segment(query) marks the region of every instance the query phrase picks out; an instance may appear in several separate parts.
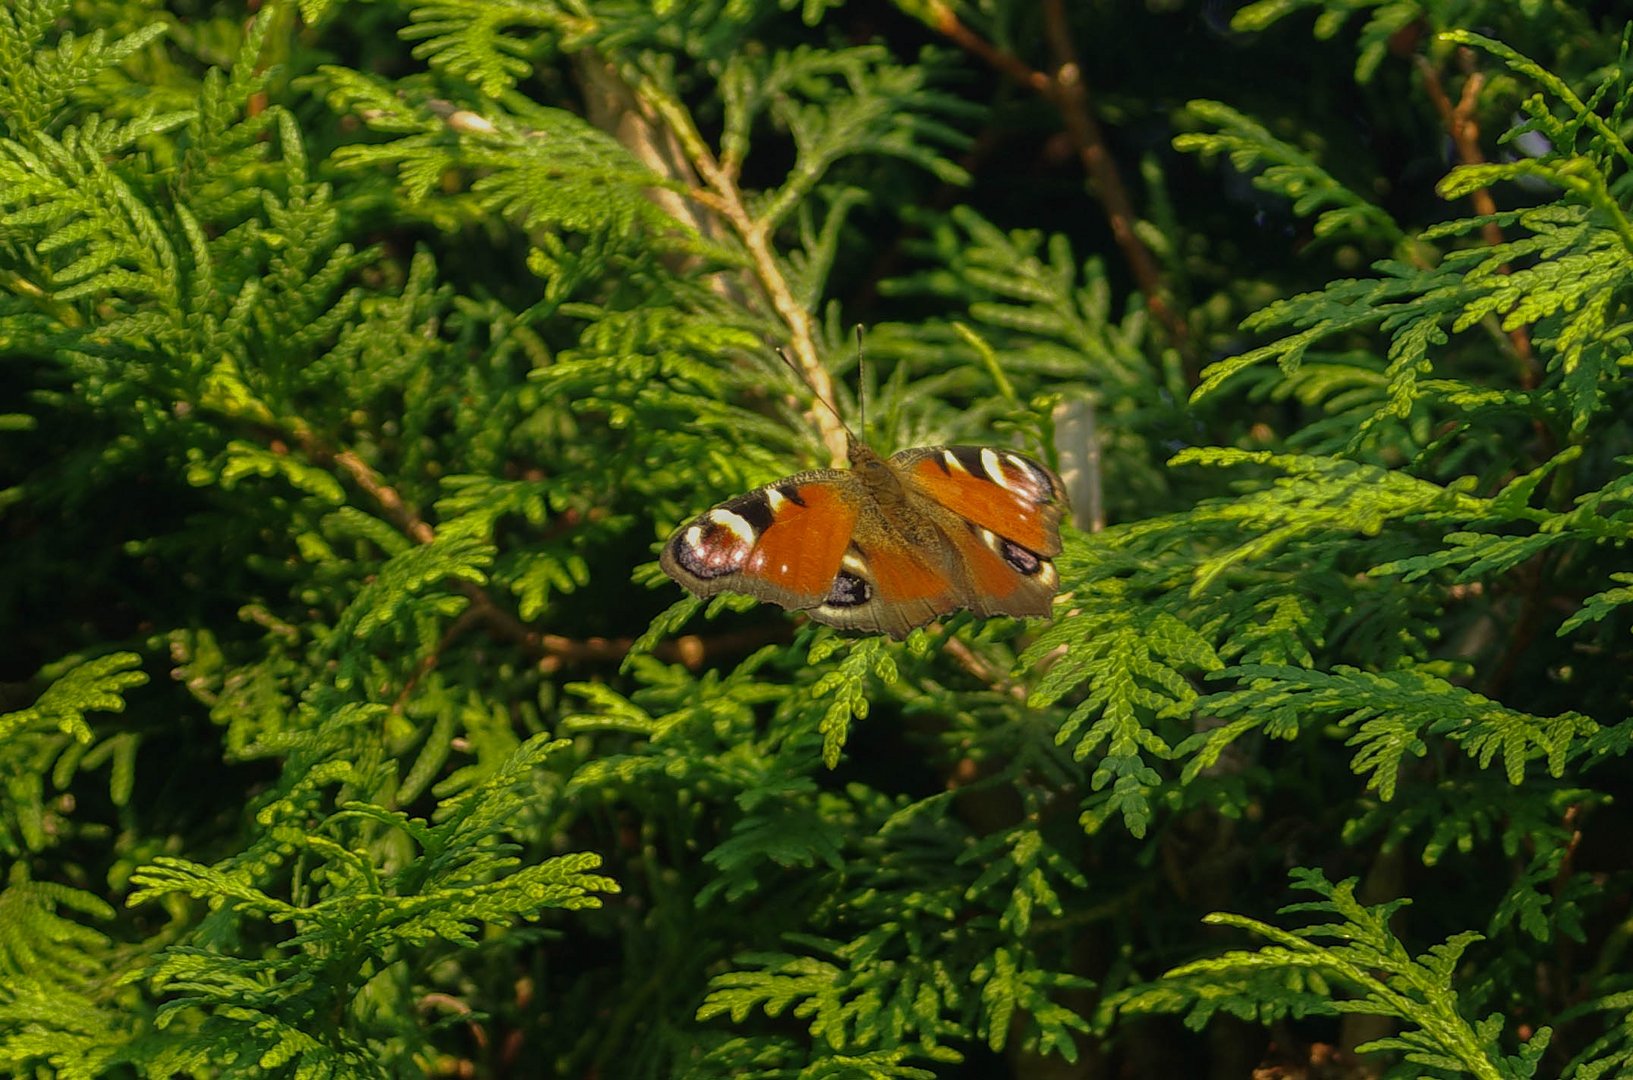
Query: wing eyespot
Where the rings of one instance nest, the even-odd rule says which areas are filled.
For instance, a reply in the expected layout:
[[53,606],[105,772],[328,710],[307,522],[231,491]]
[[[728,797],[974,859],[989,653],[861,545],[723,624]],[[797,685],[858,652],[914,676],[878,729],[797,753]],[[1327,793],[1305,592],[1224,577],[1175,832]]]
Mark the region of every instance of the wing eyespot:
[[1005,538],[1000,538],[998,552],[1007,564],[1019,573],[1029,577],[1038,575],[1043,567],[1050,564],[1038,554]]
[[666,553],[676,565],[694,578],[708,580],[739,572],[753,547],[752,533],[746,540],[735,526],[714,520],[711,512],[678,533],[669,543]]
[[976,535],[985,546],[996,554],[1012,569],[1026,577],[1038,576],[1046,568],[1053,569],[1050,560],[1028,548],[975,523],[965,522],[971,532]]
[[873,591],[868,582],[858,575],[843,569],[836,577],[823,605],[838,608],[856,607],[864,605],[872,599]]

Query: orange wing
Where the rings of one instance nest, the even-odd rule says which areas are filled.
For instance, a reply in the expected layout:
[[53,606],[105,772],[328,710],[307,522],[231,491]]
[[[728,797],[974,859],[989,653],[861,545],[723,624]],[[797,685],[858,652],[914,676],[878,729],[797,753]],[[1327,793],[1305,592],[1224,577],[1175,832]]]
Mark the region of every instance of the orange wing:
[[855,478],[843,471],[822,470],[799,474],[718,505],[677,530],[664,546],[659,562],[665,572],[696,595],[705,597],[728,591],[743,593],[792,609],[811,608],[823,603],[833,588],[857,518]]
[[946,570],[917,548],[881,543],[877,536],[854,543],[842,559],[842,567],[826,600],[808,613],[816,621],[846,629],[887,633],[901,639],[914,628],[959,607],[964,602],[963,591]]
[[798,474],[715,507],[677,530],[664,546],[659,562],[667,573],[694,594],[705,597],[730,590],[793,609],[808,610],[813,620],[848,629],[889,633],[897,637],[960,606],[982,614],[1047,615],[1059,582],[1050,558],[1060,551],[1059,522],[1064,508],[1062,484],[1054,473],[1031,459],[1008,450],[974,447],[929,447],[902,451],[888,460],[911,492],[959,520],[942,522],[936,543],[945,556],[902,544],[892,531],[871,527],[856,535],[862,514],[882,514],[865,482],[854,472],[823,470]]
[[744,574],[767,589],[790,592],[801,600],[800,607],[812,606],[824,600],[840,568],[841,559],[850,542],[857,514],[854,504],[846,499],[839,484],[811,482],[791,486],[786,483],[764,490],[778,494],[784,501],[771,522],[761,533],[744,566]]
[[1050,557],[1060,552],[1059,523],[1064,507],[1064,487],[1055,473],[1027,456],[1004,449],[976,447],[925,447],[901,451],[890,459],[914,490],[970,522],[1039,556]]

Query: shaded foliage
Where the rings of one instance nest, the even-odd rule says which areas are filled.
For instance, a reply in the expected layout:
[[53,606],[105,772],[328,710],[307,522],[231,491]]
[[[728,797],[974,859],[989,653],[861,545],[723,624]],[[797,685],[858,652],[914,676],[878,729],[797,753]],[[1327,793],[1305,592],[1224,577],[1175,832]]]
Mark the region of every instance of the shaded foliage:
[[[1334,1046],[1368,1075],[1604,1078],[1633,1064],[1633,991],[1619,965],[1629,901],[1626,823],[1633,448],[1623,375],[1633,278],[1626,33],[1578,5],[1325,0],[1107,8],[1062,5],[591,4],[297,0],[176,6],[19,0],[0,11],[0,509],[7,650],[0,698],[0,1067],[37,1074],[795,1076],[1183,1075]],[[739,598],[679,599],[653,558],[659,540],[711,502],[831,459],[843,430],[813,388],[878,446],[1011,444],[1058,466],[1076,500],[1052,623],[953,616],[896,641],[849,637]],[[853,322],[868,322],[866,368],[853,351]],[[1295,96],[1273,59],[1304,66]]]

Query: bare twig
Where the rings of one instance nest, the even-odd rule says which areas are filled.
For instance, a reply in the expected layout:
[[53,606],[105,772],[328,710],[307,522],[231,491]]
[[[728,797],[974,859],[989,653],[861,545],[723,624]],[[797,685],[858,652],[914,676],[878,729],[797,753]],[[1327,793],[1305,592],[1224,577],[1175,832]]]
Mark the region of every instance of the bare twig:
[[[1426,91],[1454,145],[1461,165],[1478,165],[1486,162],[1480,143],[1480,130],[1476,114],[1480,92],[1485,82],[1483,74],[1474,68],[1474,53],[1463,47],[1457,55],[1466,77],[1457,104],[1452,103],[1436,66],[1419,53],[1415,61]],[[1544,556],[1538,553],[1516,570],[1522,589],[1520,612],[1508,630],[1508,645],[1495,664],[1484,689],[1488,696],[1498,696],[1505,687],[1540,626]],[[1527,326],[1518,326],[1507,332],[1520,365],[1519,380],[1524,389],[1536,389],[1542,378],[1542,368],[1536,359]],[[1490,190],[1482,186],[1470,192],[1471,205],[1477,214],[1489,217],[1498,211]],[[1552,455],[1555,442],[1552,432],[1541,418],[1533,419],[1533,427],[1547,457]],[[1482,238],[1488,246],[1497,247],[1505,241],[1497,222],[1489,220],[1482,227]],[[1511,269],[1506,263],[1498,268],[1500,273],[1509,274]]]
[[994,45],[962,23],[955,12],[946,4],[936,2],[929,4],[930,22],[935,29],[971,54],[976,56],[1017,83],[1043,96],[1052,98],[1055,89],[1049,78],[1031,67],[1019,57]]
[[1060,110],[1067,135],[1098,194],[1115,239],[1152,314],[1190,365],[1190,336],[1184,320],[1168,302],[1166,285],[1156,259],[1135,231],[1136,213],[1093,111],[1071,36],[1063,0],[1044,0],[1045,30],[1056,62],[1053,76],[1041,73],[1014,54],[993,45],[960,21],[955,12],[943,2],[929,4],[929,24],[955,43],[1021,85],[1047,99]]
[[[584,94],[587,118],[597,127],[610,133],[634,156],[657,175],[676,180],[694,189],[699,185],[699,177],[674,130],[660,122],[652,107],[635,93],[610,62],[594,50],[587,49],[572,55]],[[670,217],[695,230],[699,235],[712,238],[718,230],[717,207],[713,200],[698,200],[666,188],[652,188],[647,197]],[[711,289],[740,306],[743,301],[742,291],[733,275],[710,274],[708,282]],[[694,257],[684,260],[695,266],[700,260]]]
[[[473,616],[486,623],[495,636],[514,643],[537,658],[539,670],[548,674],[576,664],[620,664],[633,647],[635,639],[631,637],[607,638],[595,636],[579,639],[532,630],[511,613],[498,605],[483,589],[469,582],[460,582],[457,588],[471,600]],[[666,662],[677,662],[694,671],[723,655],[737,655],[787,636],[790,632],[786,625],[773,624],[766,627],[708,636],[687,635],[660,642],[653,648],[653,655]]]
[[[350,450],[334,453],[330,459],[361,489],[372,497],[393,523],[406,535],[420,544],[430,544],[435,538],[434,530],[414,509],[406,504],[396,490],[384,481],[375,470]],[[309,442],[306,448],[310,456],[322,461],[326,455],[321,452],[311,453],[316,447]]]
[[[723,166],[695,127],[685,108],[653,87],[642,87],[642,104],[656,113],[678,141],[691,167],[701,179],[704,187],[692,189],[691,198],[715,211],[736,234],[746,249],[758,284],[789,333],[788,345],[797,368],[819,399],[833,401],[831,380],[819,357],[811,316],[796,298],[778,263],[772,245],[770,221],[755,217],[746,206],[732,170]],[[833,463],[842,463],[847,457],[846,433],[838,418],[814,407],[807,415],[820,432]]]
[[[1562,823],[1569,833],[1557,872],[1551,884],[1550,890],[1555,910],[1559,910],[1564,898],[1564,892],[1575,872],[1577,852],[1583,838],[1581,817],[1582,805],[1579,801],[1568,805],[1563,815]],[[1560,1007],[1574,1003],[1574,995],[1580,988],[1564,984],[1570,972],[1575,970],[1575,944],[1570,934],[1557,934],[1556,938],[1553,971],[1539,974],[1543,980],[1556,985],[1542,987]]]
[[1069,136],[1098,192],[1114,237],[1153,315],[1165,327],[1174,346],[1185,353],[1189,346],[1189,332],[1182,318],[1167,304],[1166,287],[1154,256],[1135,231],[1137,216],[1093,111],[1072,40],[1064,0],[1045,0],[1043,5],[1047,37],[1056,62],[1052,96],[1060,110]]
[[410,696],[420,681],[434,670],[446,650],[477,621],[475,607],[464,610],[446,629],[434,649],[422,658],[404,682],[392,705],[392,712],[401,715]]
[[1027,693],[1026,687],[1011,680],[988,660],[958,638],[945,637],[941,647],[942,653],[950,658],[968,674],[994,691],[1004,693],[1024,703]]
[[[1426,91],[1455,147],[1459,162],[1464,165],[1478,165],[1486,162],[1479,140],[1480,131],[1476,113],[1479,94],[1485,81],[1482,73],[1472,69],[1472,52],[1465,47],[1458,52],[1467,74],[1458,103],[1454,105],[1447,94],[1438,69],[1421,53],[1415,59]],[[1520,381],[1526,389],[1533,389],[1540,383],[1541,371],[1533,351],[1527,327],[1519,325],[1507,333],[1521,364]],[[1470,192],[1471,205],[1477,214],[1489,217],[1498,211],[1489,189],[1481,187]],[[1488,246],[1497,247],[1505,241],[1502,231],[1497,222],[1488,220],[1482,227],[1482,237]],[[1511,270],[1505,263],[1498,271],[1506,275]]]
[[[496,602],[486,590],[470,581],[459,581],[453,587],[470,601],[470,607],[444,634],[435,650],[421,661],[400,692],[395,707],[400,708],[413,686],[434,668],[446,647],[475,623],[482,623],[494,637],[514,643],[536,658],[542,671],[552,672],[569,665],[621,662],[633,646],[635,638],[574,638],[532,630]],[[381,475],[352,451],[331,451],[303,425],[297,425],[292,437],[305,456],[315,463],[334,466],[371,498],[396,528],[419,544],[429,544],[435,540],[435,530]],[[773,628],[709,636],[688,635],[658,644],[653,654],[666,662],[678,662],[696,671],[712,658],[745,652],[771,641],[779,631]],[[274,451],[288,453],[288,447],[279,439],[271,440]]]

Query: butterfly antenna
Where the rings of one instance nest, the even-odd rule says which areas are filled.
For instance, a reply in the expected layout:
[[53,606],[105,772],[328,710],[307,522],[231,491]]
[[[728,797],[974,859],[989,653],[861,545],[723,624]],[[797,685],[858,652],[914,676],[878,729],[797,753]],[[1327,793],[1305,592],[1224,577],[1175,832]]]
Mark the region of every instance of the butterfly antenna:
[[849,435],[849,429],[836,407],[819,393],[806,375],[783,348],[777,346],[774,351],[800,382],[804,383],[813,393],[813,398],[831,413],[839,423],[842,429]]
[[863,350],[863,326],[859,323],[854,327],[857,347],[858,369],[858,398],[859,424],[865,435],[866,431],[866,371]]

